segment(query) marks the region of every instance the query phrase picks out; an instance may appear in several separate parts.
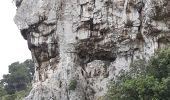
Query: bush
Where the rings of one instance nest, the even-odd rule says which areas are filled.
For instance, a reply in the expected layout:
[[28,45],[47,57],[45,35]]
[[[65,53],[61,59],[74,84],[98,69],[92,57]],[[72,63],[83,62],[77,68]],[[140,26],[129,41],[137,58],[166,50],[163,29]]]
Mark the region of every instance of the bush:
[[0,100],[21,100],[25,97],[28,96],[29,93],[31,89],[31,84],[30,84],[27,89],[20,91],[14,93],[16,94],[6,95],[2,96],[1,95]]
[[14,94],[10,95],[6,95],[2,97],[3,99],[1,100],[14,100],[18,97]]
[[75,80],[71,80],[69,84],[69,90],[75,90],[76,89],[77,81]]
[[146,65],[145,61],[137,61],[132,64],[131,65],[130,70],[129,72],[125,72],[121,75],[121,78],[116,78],[119,80],[115,81],[112,81],[109,86],[107,94],[105,96],[105,100],[170,100],[170,94],[169,96],[170,90],[170,48],[166,48],[157,52],[154,57],[152,57],[150,61]]
[[149,66],[147,68],[148,74],[152,75],[160,80],[163,78],[166,78],[170,76],[170,48],[165,48],[157,52],[157,54],[153,57],[152,58],[150,62],[149,61]]
[[14,94],[18,97],[17,98],[16,100],[21,100],[25,97],[29,95],[29,93],[31,90],[31,83],[27,88],[27,89],[17,92]]
[[5,75],[3,75],[3,79],[0,80],[0,100],[21,100],[28,95],[31,89],[31,82],[33,78],[34,71],[34,67],[33,62],[32,60],[26,60],[26,61],[22,63],[16,62],[15,62],[10,65],[9,66],[9,73]]

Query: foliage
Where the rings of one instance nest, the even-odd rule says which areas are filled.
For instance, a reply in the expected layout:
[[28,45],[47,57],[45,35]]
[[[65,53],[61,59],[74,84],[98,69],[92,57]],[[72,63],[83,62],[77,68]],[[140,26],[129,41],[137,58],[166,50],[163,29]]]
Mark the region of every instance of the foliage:
[[28,95],[31,89],[31,84],[28,88],[27,86],[27,89],[17,92],[14,94],[8,95],[10,94],[6,95],[5,95],[1,97],[2,99],[3,100],[21,100]]
[[6,95],[2,97],[2,100],[16,100],[14,99],[18,97],[14,94],[10,95]]
[[71,80],[69,84],[69,90],[75,90],[77,83],[77,81],[75,80]]
[[7,94],[2,83],[0,83],[0,100],[2,100],[2,97],[6,95]]
[[31,60],[27,60],[23,63],[15,62],[10,65],[9,66],[9,74],[4,75],[2,81],[4,85],[5,83],[5,90],[6,90],[8,94],[14,94],[15,92],[23,90],[27,88],[28,83],[30,83],[32,79],[34,73],[32,71],[33,67],[34,68],[33,64]]
[[34,67],[33,62],[32,60],[26,60],[26,61],[22,63],[16,62],[15,62],[10,65],[9,66],[9,74],[3,75],[3,79],[1,80],[0,91],[0,100],[20,100],[24,97],[27,96],[31,88],[31,82],[33,78],[34,71]]
[[35,72],[33,61],[29,59],[28,59],[22,63],[24,67],[25,65],[28,71],[28,72],[27,75],[28,73],[29,82],[31,82],[33,78],[33,76]]
[[111,82],[109,86],[108,87],[108,91],[105,97],[105,100],[170,100],[170,94],[169,96],[170,90],[170,48],[166,48],[157,52],[154,57],[152,57],[150,61],[146,64],[147,63],[143,60],[137,61],[132,64],[131,65],[130,70],[127,72],[124,71],[121,75],[117,78],[118,80]]
[[160,80],[163,78],[168,78],[166,77],[170,76],[170,48],[167,48],[163,49],[157,52],[157,56],[156,54],[155,57],[152,58],[149,64],[148,69],[149,72],[148,73],[154,76]]
[[17,98],[14,99],[16,100],[21,100],[25,97],[29,95],[29,93],[31,90],[31,83],[26,89],[15,93],[15,96],[16,94]]

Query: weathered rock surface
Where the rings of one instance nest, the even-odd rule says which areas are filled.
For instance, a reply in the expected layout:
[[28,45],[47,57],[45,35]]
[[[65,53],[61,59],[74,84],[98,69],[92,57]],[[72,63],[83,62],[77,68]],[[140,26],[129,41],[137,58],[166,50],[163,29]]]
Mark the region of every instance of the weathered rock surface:
[[[17,12],[14,20],[24,38],[28,41],[28,46],[32,54],[36,69],[34,80],[33,88],[29,96],[24,100],[100,100],[107,90],[107,84],[114,79],[121,69],[128,70],[130,63],[139,59],[149,59],[156,49],[163,47],[169,42],[170,36],[170,0],[13,0],[16,2]],[[69,89],[71,80],[76,80],[75,89]]]

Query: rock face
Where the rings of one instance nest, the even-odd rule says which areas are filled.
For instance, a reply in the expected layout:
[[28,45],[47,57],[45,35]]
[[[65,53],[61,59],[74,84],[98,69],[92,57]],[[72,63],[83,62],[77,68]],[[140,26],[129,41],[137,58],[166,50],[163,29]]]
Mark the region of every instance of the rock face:
[[115,78],[115,75],[118,75],[121,69],[128,70],[130,63],[139,59],[149,59],[156,49],[164,47],[169,42],[170,36],[170,0],[14,0],[17,7],[17,12],[14,20],[24,38],[28,41],[28,46],[31,52],[36,67],[33,88],[29,96],[24,100],[102,100],[102,96],[106,93],[108,83]]

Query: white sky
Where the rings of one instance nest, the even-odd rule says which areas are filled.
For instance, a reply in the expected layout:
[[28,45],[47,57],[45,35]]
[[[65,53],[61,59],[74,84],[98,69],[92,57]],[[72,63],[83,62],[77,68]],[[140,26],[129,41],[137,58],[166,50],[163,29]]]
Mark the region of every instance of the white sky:
[[31,58],[31,54],[27,46],[27,44],[26,40],[24,40],[20,33],[20,32],[17,27],[14,23],[13,19],[15,15],[16,10],[15,6],[12,2],[12,0],[1,0],[0,3],[0,79],[2,78],[3,74],[7,74],[8,72],[8,65],[16,61],[20,61],[21,62],[27,59]]

